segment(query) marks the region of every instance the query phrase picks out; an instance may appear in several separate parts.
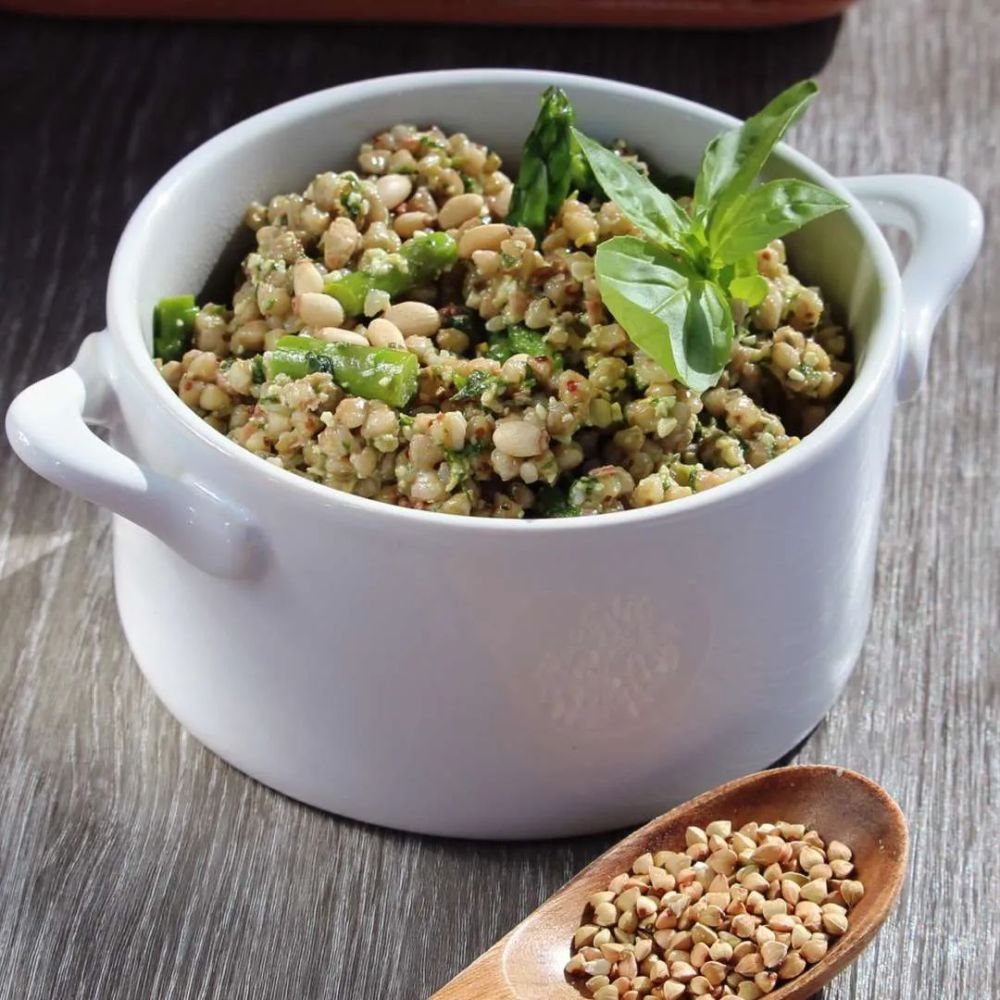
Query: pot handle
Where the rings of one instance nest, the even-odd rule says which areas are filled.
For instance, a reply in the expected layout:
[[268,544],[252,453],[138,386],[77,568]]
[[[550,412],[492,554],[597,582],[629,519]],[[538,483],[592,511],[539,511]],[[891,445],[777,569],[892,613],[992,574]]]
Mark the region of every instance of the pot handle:
[[878,225],[900,227],[911,241],[911,255],[902,273],[904,340],[897,383],[899,401],[907,401],[915,395],[924,378],[932,339],[938,319],[971,268],[979,251],[983,234],[983,214],[980,204],[969,191],[948,179],[923,175],[883,175],[841,179],[845,186],[860,202]]
[[6,415],[6,431],[14,451],[30,468],[53,483],[93,503],[106,508],[153,533],[193,565],[210,574],[233,578],[249,575],[261,554],[256,530],[244,511],[193,482],[172,479],[142,466],[98,437],[87,424],[108,424],[116,409],[101,356],[103,332],[87,336],[70,366],[25,388],[14,400]]

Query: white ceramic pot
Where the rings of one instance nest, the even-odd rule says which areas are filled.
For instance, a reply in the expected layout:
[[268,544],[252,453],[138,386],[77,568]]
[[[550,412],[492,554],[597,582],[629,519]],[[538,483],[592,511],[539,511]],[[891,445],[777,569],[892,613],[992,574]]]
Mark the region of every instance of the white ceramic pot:
[[[524,522],[462,518],[396,508],[327,489],[261,461],[201,422],[167,387],[150,362],[150,310],[160,296],[200,289],[250,199],[302,187],[317,170],[347,165],[360,140],[383,125],[406,119],[465,130],[514,159],[535,115],[540,89],[554,82],[568,89],[584,129],[606,140],[622,134],[662,167],[693,173],[706,142],[733,119],[679,98],[609,81],[543,72],[468,69],[379,79],[331,89],[274,108],[226,131],[185,158],[146,196],[122,235],[108,281],[107,329],[86,338],[74,365],[26,389],[9,408],[6,431],[20,457],[49,480],[115,512],[114,567],[120,616],[137,661],[166,707],[202,742],[246,773],[298,799],[361,820],[421,832],[474,837],[520,838],[584,833],[638,822],[701,790],[770,763],[808,733],[836,699],[859,653],[869,618],[882,491],[894,409],[921,381],[934,323],[977,255],[982,214],[971,194],[943,179],[908,176],[837,180],[784,146],[770,170],[823,183],[850,202],[850,210],[815,222],[791,248],[796,267],[844,309],[858,346],[857,380],[830,418],[792,452],[735,483],[668,505],[591,518]],[[902,280],[875,222],[899,224],[911,235],[914,248]],[[91,433],[92,423],[108,427],[110,444]]]

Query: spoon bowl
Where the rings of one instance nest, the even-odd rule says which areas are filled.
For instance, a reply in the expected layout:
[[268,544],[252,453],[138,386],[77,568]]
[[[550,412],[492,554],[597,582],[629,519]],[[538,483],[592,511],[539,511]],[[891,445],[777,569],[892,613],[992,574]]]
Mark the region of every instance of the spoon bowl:
[[827,842],[837,839],[852,847],[857,876],[865,885],[865,895],[850,912],[850,927],[821,961],[767,995],[770,1000],[805,1000],[859,956],[888,916],[901,890],[907,862],[908,836],[905,818],[896,803],[880,786],[860,774],[832,766],[792,766],[757,773],[720,786],[668,812],[626,837],[578,874],[458,976],[436,993],[430,1000],[578,1000],[585,992],[580,981],[568,979],[564,972],[576,928],[581,924],[587,899],[593,893],[604,890],[616,874],[630,870],[632,862],[645,852],[684,849],[686,827],[703,826],[716,819],[730,819],[735,829],[749,822],[789,821],[816,829]]

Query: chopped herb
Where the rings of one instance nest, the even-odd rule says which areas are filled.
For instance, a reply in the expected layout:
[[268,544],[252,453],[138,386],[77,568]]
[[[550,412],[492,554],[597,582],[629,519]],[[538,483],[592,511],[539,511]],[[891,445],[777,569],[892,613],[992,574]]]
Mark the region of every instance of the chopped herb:
[[466,443],[462,449],[446,451],[445,457],[449,467],[449,480],[446,488],[450,493],[463,482],[473,477],[473,459],[484,451],[486,447],[485,442],[473,439]]
[[498,396],[504,390],[505,384],[500,377],[481,370],[474,370],[466,377],[459,376],[455,378],[455,383],[459,390],[451,397],[454,402],[481,400],[483,396],[491,390]]
[[566,492],[557,485],[544,485],[537,492],[537,513],[544,517],[567,517],[580,516],[581,508],[570,502]]
[[526,354],[532,357],[556,357],[556,352],[545,340],[543,334],[518,324],[510,327],[491,337],[487,356],[502,363],[517,354]]

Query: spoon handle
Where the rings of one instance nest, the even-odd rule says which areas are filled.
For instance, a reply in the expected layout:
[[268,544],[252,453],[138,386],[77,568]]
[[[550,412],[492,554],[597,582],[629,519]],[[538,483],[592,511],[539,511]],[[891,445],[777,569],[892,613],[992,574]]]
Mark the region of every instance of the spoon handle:
[[499,941],[443,987],[428,1000],[519,1000],[518,994],[507,983],[503,968],[503,955],[509,935]]

